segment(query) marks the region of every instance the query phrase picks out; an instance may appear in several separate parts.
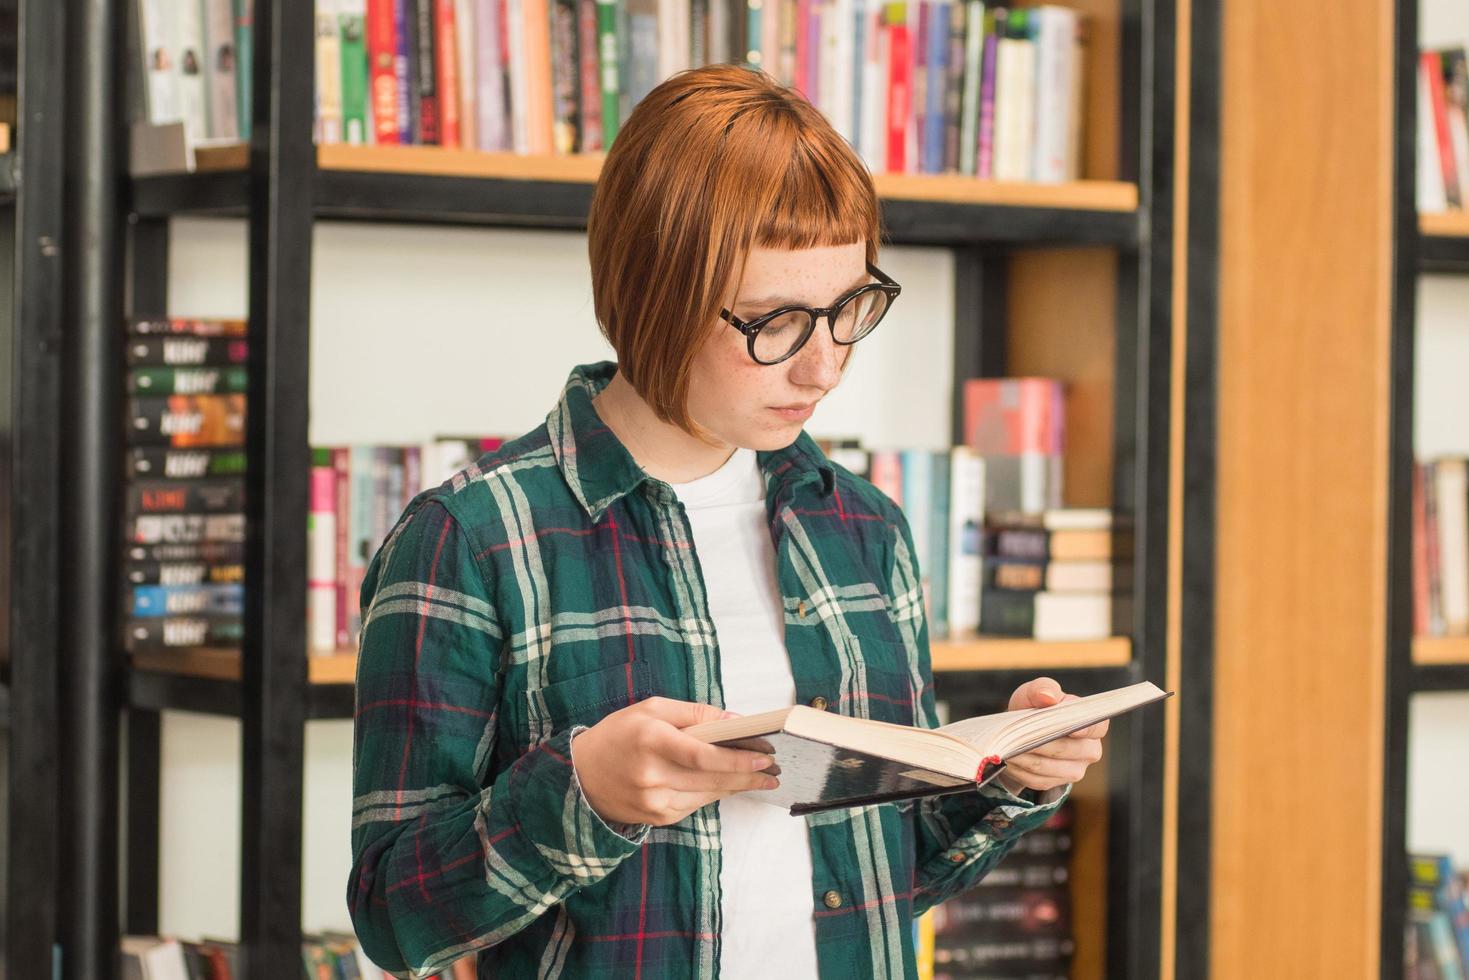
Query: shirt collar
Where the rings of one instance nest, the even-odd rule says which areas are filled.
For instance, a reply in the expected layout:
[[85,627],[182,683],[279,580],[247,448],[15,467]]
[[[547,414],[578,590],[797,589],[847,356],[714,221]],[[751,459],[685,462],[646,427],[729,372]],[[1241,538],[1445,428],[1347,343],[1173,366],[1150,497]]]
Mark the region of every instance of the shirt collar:
[[[574,367],[570,374],[556,407],[548,414],[547,425],[551,447],[569,489],[594,522],[617,500],[647,482],[673,495],[667,484],[650,477],[596,412],[591,401],[612,380],[617,364],[607,361]],[[834,469],[813,439],[803,430],[793,443],[781,449],[757,452],[757,460],[767,480],[767,500],[773,500],[781,493],[809,483],[817,486],[822,497],[830,494],[835,484]]]

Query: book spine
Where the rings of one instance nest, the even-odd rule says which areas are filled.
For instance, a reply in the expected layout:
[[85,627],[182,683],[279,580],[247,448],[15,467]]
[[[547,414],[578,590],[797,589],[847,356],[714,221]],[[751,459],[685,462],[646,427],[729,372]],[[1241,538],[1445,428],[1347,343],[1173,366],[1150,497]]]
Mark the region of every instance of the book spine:
[[578,123],[577,99],[578,85],[577,18],[576,0],[549,0],[551,21],[549,33],[553,106],[552,147],[556,155],[567,155],[577,151]]
[[222,395],[149,397],[130,399],[128,407],[129,440],[136,445],[158,445],[179,448],[199,448],[213,446],[240,446],[244,444],[245,395]]
[[357,643],[361,633],[361,611],[359,601],[367,565],[376,549],[377,541],[374,536],[375,522],[374,494],[377,461],[375,452],[372,447],[357,446],[350,449],[351,497],[349,510],[351,525],[348,562],[349,574],[348,584],[353,600],[349,607],[349,647]]
[[338,30],[339,34],[339,55],[341,66],[342,139],[352,145],[364,145],[370,142],[369,117],[369,63],[366,39],[366,0],[339,0]]
[[1001,8],[983,18],[983,41],[980,83],[978,131],[975,176],[981,179],[994,179],[997,86],[999,75],[999,41],[1004,35],[1008,12],[1005,8]]
[[372,141],[375,145],[397,145],[401,140],[399,102],[398,42],[396,32],[394,0],[367,0],[367,44],[371,93]]
[[475,0],[455,0],[455,26],[458,109],[459,145],[470,150],[478,147],[478,110],[477,105],[479,65],[475,56],[478,35],[475,19]]
[[131,337],[182,335],[193,337],[230,337],[243,339],[247,336],[248,324],[245,319],[204,319],[153,317],[139,317],[128,320],[128,332]]
[[179,35],[175,7],[164,0],[140,0],[138,11],[138,33],[147,121],[153,125],[177,121],[181,118],[179,83],[176,68],[179,52],[176,40]]
[[475,34],[476,79],[477,147],[482,150],[499,152],[507,149],[505,83],[501,62],[502,41],[500,23],[503,12],[503,0],[475,0]]
[[244,367],[207,368],[155,367],[134,369],[128,372],[127,383],[129,393],[136,395],[180,395],[245,393],[249,375]]
[[530,140],[530,152],[534,154],[551,154],[554,147],[553,124],[554,119],[549,0],[522,0],[522,9],[526,18],[524,27],[526,46],[525,66],[527,99],[528,133]]
[[174,650],[197,647],[218,647],[237,646],[243,641],[243,620],[237,615],[219,616],[153,617],[128,619],[124,626],[125,648],[132,653]]
[[308,551],[307,572],[308,585],[307,626],[308,642],[312,650],[330,650],[335,647],[337,618],[336,611],[337,591],[335,581],[336,562],[335,551],[337,537],[335,523],[336,491],[336,472],[332,464],[330,450],[315,449],[310,474],[310,496],[307,520]]
[[178,544],[191,545],[214,543],[243,543],[245,536],[244,514],[201,515],[197,514],[138,515],[124,522],[125,537],[130,544],[147,545]]
[[582,152],[599,151],[603,149],[601,75],[598,63],[599,42],[598,33],[598,0],[576,0],[577,7],[578,95],[580,131],[577,144]]
[[529,115],[531,102],[527,91],[528,75],[526,44],[526,11],[529,0],[504,0],[506,13],[506,37],[510,107],[509,119],[512,151],[519,154],[531,153],[531,129]]
[[951,452],[950,464],[949,539],[949,589],[948,612],[950,635],[963,635],[979,629],[981,614],[979,599],[981,592],[983,503],[985,491],[985,471],[983,459],[966,447],[956,447]]
[[1414,635],[1419,636],[1429,635],[1427,524],[1424,494],[1424,467],[1416,462],[1413,469],[1412,506],[1412,535],[1413,593]]
[[1442,600],[1445,631],[1453,636],[1469,633],[1469,481],[1466,477],[1466,461],[1462,459],[1440,459],[1437,469],[1438,489],[1438,512],[1440,537]]
[[460,147],[460,113],[459,100],[460,72],[458,62],[457,13],[455,0],[434,0],[433,14],[436,104],[438,109],[439,145],[450,148]]
[[237,125],[240,139],[248,141],[251,137],[253,104],[252,92],[253,80],[253,0],[233,0],[236,59],[236,89]]
[[207,585],[242,584],[244,579],[243,565],[239,563],[226,564],[196,561],[171,562],[152,560],[124,562],[124,576],[129,585],[190,586]]
[[421,145],[438,145],[440,141],[440,106],[437,88],[437,41],[433,16],[435,0],[409,0],[412,11],[411,27],[414,40],[413,56],[414,104],[416,111],[415,142]]
[[948,4],[949,16],[948,32],[949,42],[946,57],[946,73],[944,103],[944,135],[943,172],[953,174],[961,172],[961,142],[968,95],[967,80],[971,71],[968,66],[969,42],[969,8],[973,5],[967,0],[953,0]]
[[177,30],[178,56],[177,70],[179,99],[179,113],[184,125],[186,143],[192,148],[209,137],[208,101],[205,84],[204,69],[207,52],[203,21],[203,11],[196,0],[175,4],[177,18],[174,22]]
[[243,450],[217,449],[180,449],[143,447],[130,450],[128,454],[128,476],[133,477],[146,477],[170,479],[236,476],[244,474],[246,454]]
[[242,511],[245,505],[243,481],[237,479],[184,481],[172,480],[142,480],[130,482],[125,491],[125,516],[155,513],[229,513]]
[[242,365],[246,363],[248,350],[246,340],[218,337],[163,336],[134,338],[127,343],[128,365],[135,367]]
[[331,461],[335,473],[334,528],[335,532],[333,577],[336,596],[335,609],[336,613],[334,646],[339,649],[349,649],[351,645],[349,608],[355,600],[350,591],[351,505],[351,451],[343,446],[331,449]]
[[946,0],[937,0],[931,4],[927,58],[926,105],[925,111],[924,142],[926,153],[925,173],[940,174],[944,168],[945,128],[945,112],[947,100],[947,70],[949,14],[950,3]]
[[603,149],[610,149],[620,127],[620,102],[621,98],[619,52],[620,47],[617,28],[617,6],[615,0],[595,0],[597,21],[597,40],[600,63],[599,80],[601,104],[601,137]]
[[236,91],[237,60],[234,35],[234,16],[231,0],[204,0],[205,31],[206,43],[204,63],[209,104],[210,137],[235,141],[239,137]]
[[1464,206],[1449,124],[1443,64],[1441,53],[1429,50],[1421,55],[1427,71],[1434,126],[1447,202],[1452,209]]
[[315,139],[320,144],[340,144],[342,137],[342,94],[341,90],[342,68],[340,53],[339,19],[335,0],[315,0],[315,92],[316,96]]
[[244,559],[243,539],[237,541],[184,543],[160,543],[148,544],[130,543],[125,550],[125,559],[132,563],[151,562],[176,563],[181,562],[204,562],[217,565],[242,564]]
[[128,615],[139,618],[191,615],[239,616],[243,614],[243,584],[176,586],[131,586],[131,602]]
[[902,0],[886,4],[889,40],[889,79],[886,172],[898,174],[907,172],[907,120],[911,110],[911,77],[912,71],[908,29],[906,21],[906,3]]
[[930,515],[930,636],[947,636],[949,631],[949,519],[951,483],[950,465],[951,461],[949,452],[931,453],[932,501]]
[[419,60],[417,52],[415,0],[392,0],[396,46],[394,65],[396,89],[396,123],[399,134],[399,143],[406,145],[420,142],[418,132],[418,99],[416,71]]

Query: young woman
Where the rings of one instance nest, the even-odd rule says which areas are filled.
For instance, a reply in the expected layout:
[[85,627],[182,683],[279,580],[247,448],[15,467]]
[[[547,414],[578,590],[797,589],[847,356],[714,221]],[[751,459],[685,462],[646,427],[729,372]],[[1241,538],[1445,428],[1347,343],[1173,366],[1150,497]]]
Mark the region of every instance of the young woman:
[[[1099,753],[1104,724],[1014,761],[1006,788],[794,818],[757,798],[776,783],[764,754],[704,745],[681,730],[702,721],[799,703],[883,721],[935,725],[927,632],[912,539],[900,509],[870,485],[825,459],[802,425],[841,379],[853,346],[877,327],[901,289],[876,266],[880,206],[865,166],[813,106],[756,71],[724,64],[678,74],[655,89],[632,114],[606,159],[588,222],[596,317],[618,361],[575,368],[545,423],[413,501],[371,564],[365,584],[356,723],[351,914],[367,955],[401,976],[424,977],[477,950],[480,977],[912,977],[912,917],[979,880],[1024,832],[1041,824]],[[1063,693],[1043,678],[1014,692],[1011,707],[1053,704]]]

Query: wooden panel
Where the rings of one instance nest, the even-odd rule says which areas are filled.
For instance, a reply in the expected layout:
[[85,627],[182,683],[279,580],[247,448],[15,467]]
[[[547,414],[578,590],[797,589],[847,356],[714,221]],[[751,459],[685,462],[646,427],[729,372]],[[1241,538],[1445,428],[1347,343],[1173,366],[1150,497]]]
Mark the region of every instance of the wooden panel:
[[1066,455],[1063,476],[1065,503],[1070,506],[1109,506],[1112,499],[1116,301],[1116,254],[1108,249],[1033,250],[1016,254],[1010,264],[1007,356],[1009,376],[1053,376],[1066,381]]
[[1274,0],[1224,3],[1215,693],[1210,971],[1213,977],[1367,978],[1378,975],[1385,656],[1391,201],[1393,4],[1380,0],[1303,0],[1284,17]]
[[1085,777],[1073,786],[1071,799],[1074,810],[1073,851],[1071,886],[1072,930],[1076,945],[1071,972],[1071,980],[1102,980],[1105,976],[1108,859],[1107,844],[1109,811],[1107,795],[1108,788],[1107,757],[1090,767]]
[[934,671],[960,671],[1010,669],[1040,670],[1070,668],[1127,666],[1131,660],[1131,640],[1126,637],[1115,637],[1099,641],[1077,642],[1045,642],[1014,638],[977,637],[968,639],[931,642],[931,666]]
[[1458,636],[1436,637],[1421,636],[1413,638],[1412,657],[1414,663],[1420,665],[1448,665],[1469,664],[1469,636]]

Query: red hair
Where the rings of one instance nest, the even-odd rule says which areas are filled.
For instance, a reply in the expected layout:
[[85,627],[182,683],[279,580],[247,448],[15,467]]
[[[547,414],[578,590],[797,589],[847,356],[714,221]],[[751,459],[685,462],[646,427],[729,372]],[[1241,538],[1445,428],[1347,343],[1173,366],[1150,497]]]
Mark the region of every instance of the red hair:
[[753,247],[800,249],[865,242],[867,260],[875,263],[880,233],[880,207],[869,170],[851,146],[805,98],[760,71],[735,64],[717,64],[677,73],[652,90],[637,106],[618,133],[602,167],[589,214],[588,233],[595,315],[601,330],[618,355],[619,370],[659,418],[695,434],[686,406],[692,361],[717,324],[721,307],[733,308],[748,253]]

